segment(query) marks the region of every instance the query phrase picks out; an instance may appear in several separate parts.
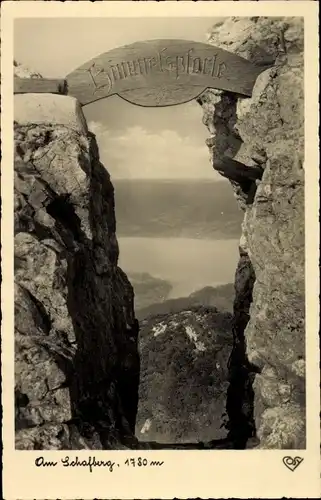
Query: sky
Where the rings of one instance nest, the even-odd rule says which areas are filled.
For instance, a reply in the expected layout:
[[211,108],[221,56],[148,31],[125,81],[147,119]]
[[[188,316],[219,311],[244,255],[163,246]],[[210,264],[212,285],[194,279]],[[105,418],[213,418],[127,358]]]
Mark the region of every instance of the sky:
[[[209,153],[204,140],[210,135],[202,122],[202,110],[195,100],[182,105],[159,108],[143,108],[127,102],[115,95],[88,105],[83,108],[89,127],[96,135],[102,160],[113,178],[167,178],[200,178],[215,181],[223,180],[211,167]],[[142,40],[161,38],[172,38],[206,42],[211,26],[222,18],[72,18],[42,18],[20,19],[15,20],[14,35],[14,59],[48,78],[62,78],[92,58],[113,48]]]

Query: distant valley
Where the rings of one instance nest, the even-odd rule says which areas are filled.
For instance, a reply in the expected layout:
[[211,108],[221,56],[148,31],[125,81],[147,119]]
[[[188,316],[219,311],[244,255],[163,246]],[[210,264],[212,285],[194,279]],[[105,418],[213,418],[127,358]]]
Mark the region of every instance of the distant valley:
[[[163,299],[158,302],[153,301],[158,295],[159,288],[164,285],[164,281],[160,280],[160,282],[157,286],[157,279],[150,279],[144,283],[144,287],[132,282],[134,286],[135,294],[136,316],[140,321],[149,317],[161,314],[176,313],[182,310],[201,305],[211,307],[215,307],[222,312],[232,312],[234,296],[234,284],[221,285],[214,288],[209,286],[191,293],[189,296],[172,299]],[[151,286],[148,287],[148,281]],[[168,282],[168,288],[171,286]],[[151,285],[154,282],[154,286]]]
[[129,272],[128,277],[134,289],[135,295],[135,307],[136,313],[149,307],[153,304],[163,303],[166,299],[172,288],[172,285],[168,281],[156,278],[147,273],[141,273]]
[[127,274],[135,290],[135,309],[138,319],[144,318],[151,314],[174,312],[199,304],[216,307],[222,311],[231,312],[234,293],[233,281],[238,257],[238,245],[241,228],[242,214],[238,208],[230,183],[204,180],[114,180],[117,235],[120,250],[119,265]]
[[185,297],[173,298],[168,298],[172,287],[170,282],[152,276],[147,273],[129,273],[128,276],[134,288],[135,298],[135,307],[136,317],[141,321],[151,316],[155,316],[170,313],[176,313],[182,310],[201,305],[208,307],[214,307],[223,312],[232,312],[233,308],[234,292],[234,285],[231,283],[214,287],[208,286],[196,291]]

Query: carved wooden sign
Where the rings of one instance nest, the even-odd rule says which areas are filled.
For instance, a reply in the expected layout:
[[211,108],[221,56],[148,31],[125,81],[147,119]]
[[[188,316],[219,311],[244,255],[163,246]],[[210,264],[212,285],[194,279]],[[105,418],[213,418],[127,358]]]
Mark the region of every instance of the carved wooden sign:
[[89,61],[71,73],[66,77],[68,88],[68,94],[75,97],[84,105],[115,94],[132,103],[143,106],[166,106],[184,103],[197,97],[208,88],[220,89],[251,97],[253,87],[257,77],[267,67],[257,66],[241,57],[222,49],[204,43],[181,40],[170,40],[164,39],[139,42],[109,51]]

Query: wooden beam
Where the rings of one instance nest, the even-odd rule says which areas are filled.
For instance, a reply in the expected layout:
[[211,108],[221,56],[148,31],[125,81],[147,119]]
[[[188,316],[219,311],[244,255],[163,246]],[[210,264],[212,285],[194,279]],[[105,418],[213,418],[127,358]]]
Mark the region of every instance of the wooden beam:
[[54,79],[32,78],[24,78],[14,77],[14,94],[35,93],[45,93],[60,94],[67,95],[67,84],[66,80],[62,79]]

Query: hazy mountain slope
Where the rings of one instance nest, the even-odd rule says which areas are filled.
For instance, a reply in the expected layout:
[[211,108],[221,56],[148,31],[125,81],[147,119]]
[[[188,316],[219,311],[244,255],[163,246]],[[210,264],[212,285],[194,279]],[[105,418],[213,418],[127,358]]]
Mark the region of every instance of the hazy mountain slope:
[[139,345],[141,360],[141,375],[136,434],[140,440],[155,440],[159,442],[197,442],[223,438],[227,436],[225,408],[228,384],[228,361],[232,346],[231,315],[220,313],[214,308],[207,308],[199,306],[176,313],[156,316],[141,322]]
[[135,295],[134,300],[135,306],[135,310],[139,310],[143,308],[147,307],[151,304],[160,303],[166,299],[168,295],[172,288],[172,285],[168,281],[153,277],[148,273],[138,273],[132,272],[128,273],[128,277],[134,289],[134,293]]
[[[234,284],[224,284],[226,285],[221,285],[214,288],[209,286],[195,292],[186,297],[165,300],[161,302],[148,305],[148,306],[141,309],[136,309],[136,317],[140,320],[152,315],[171,313],[176,313],[184,309],[187,309],[199,305],[217,307],[218,310],[222,312],[232,312],[233,308],[234,292]],[[137,295],[137,291],[134,284],[135,298]]]
[[241,230],[242,213],[238,207],[234,198],[228,182],[214,182],[203,180],[114,180],[116,209],[117,231],[118,236],[186,237],[193,238],[215,238],[220,239],[239,238]]

